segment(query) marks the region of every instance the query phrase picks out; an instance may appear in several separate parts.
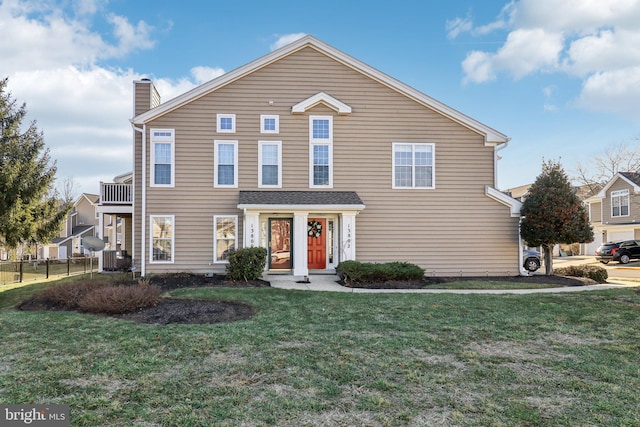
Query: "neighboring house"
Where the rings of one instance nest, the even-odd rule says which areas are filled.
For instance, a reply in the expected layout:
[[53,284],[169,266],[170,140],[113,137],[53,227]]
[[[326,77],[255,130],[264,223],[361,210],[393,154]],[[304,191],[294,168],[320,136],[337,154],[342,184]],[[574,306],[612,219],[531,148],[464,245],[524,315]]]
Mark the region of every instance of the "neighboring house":
[[640,240],[640,172],[619,172],[606,184],[598,194],[587,200],[590,221],[594,229],[594,242],[586,246],[586,252],[591,255],[595,254],[595,249],[603,243],[634,239]]
[[97,236],[101,237],[105,243],[105,247],[99,260],[99,271],[105,270],[110,271],[127,269],[132,267],[133,239],[132,227],[133,199],[132,185],[133,179],[133,173],[129,172],[115,177],[113,183],[100,183],[100,195],[96,211],[98,219]]
[[258,245],[269,249],[267,270],[301,277],[310,273],[333,272],[339,262],[354,259],[371,262],[408,261],[424,267],[429,275],[515,275],[522,271],[518,228],[520,203],[496,189],[498,151],[506,146],[510,138],[309,35],[162,104],[151,80],[134,81],[133,243],[132,254],[143,275],[187,271],[201,273],[224,272],[230,250]]
[[96,207],[100,196],[86,193],[83,193],[73,205],[73,208],[62,225],[58,237],[54,238],[50,244],[42,246],[39,258],[44,259],[65,259],[72,256],[83,255],[91,253],[82,246],[82,238],[95,235],[95,228],[98,223],[98,218],[96,212]]

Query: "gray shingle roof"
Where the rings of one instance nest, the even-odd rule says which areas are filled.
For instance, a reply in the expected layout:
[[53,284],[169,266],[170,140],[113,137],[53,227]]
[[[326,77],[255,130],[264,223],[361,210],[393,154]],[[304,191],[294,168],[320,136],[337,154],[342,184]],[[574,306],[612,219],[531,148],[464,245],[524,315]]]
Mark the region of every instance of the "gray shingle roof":
[[334,191],[240,191],[239,198],[239,205],[364,205],[364,203],[357,194],[356,192]]
[[640,185],[640,173],[634,172],[620,172],[620,174],[637,185]]

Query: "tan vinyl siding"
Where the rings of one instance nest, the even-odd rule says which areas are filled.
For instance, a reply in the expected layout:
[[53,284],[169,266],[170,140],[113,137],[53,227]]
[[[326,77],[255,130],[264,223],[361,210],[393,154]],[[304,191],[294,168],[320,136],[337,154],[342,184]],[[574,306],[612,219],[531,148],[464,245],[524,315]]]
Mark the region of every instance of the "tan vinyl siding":
[[[634,194],[633,188],[629,183],[622,179],[617,179],[606,192],[606,197],[603,201],[603,222],[611,224],[632,223],[640,220],[640,194]],[[616,217],[612,217],[611,202],[611,194],[613,191],[629,189],[630,206],[629,204],[629,216]]]
[[[518,255],[517,218],[509,217],[509,208],[485,196],[485,187],[494,185],[494,147],[485,146],[482,136],[311,48],[305,48],[148,123],[146,128],[172,128],[176,130],[175,188],[147,188],[147,215],[175,215],[176,259],[173,265],[147,265],[148,271],[210,271],[213,257],[213,215],[238,215],[238,245],[242,240],[242,213],[237,207],[239,190],[258,190],[258,140],[282,140],[283,160],[283,190],[309,190],[309,115],[333,114],[333,190],[357,192],[367,207],[357,218],[357,258],[364,261],[404,260],[417,263],[438,275],[465,274],[463,275],[518,274]],[[392,142],[426,142],[435,144],[435,190],[392,190]],[[239,189],[213,189],[214,143],[215,139],[239,141]],[[343,116],[322,104],[303,114],[291,114],[291,106],[322,91],[353,107],[352,114]],[[236,134],[216,133],[216,113],[236,114]],[[280,134],[260,134],[260,114],[279,114]],[[148,240],[147,236],[145,252],[148,261]]]
[[594,203],[590,203],[590,221],[593,223],[600,223],[602,220],[602,203],[600,202],[592,202]]

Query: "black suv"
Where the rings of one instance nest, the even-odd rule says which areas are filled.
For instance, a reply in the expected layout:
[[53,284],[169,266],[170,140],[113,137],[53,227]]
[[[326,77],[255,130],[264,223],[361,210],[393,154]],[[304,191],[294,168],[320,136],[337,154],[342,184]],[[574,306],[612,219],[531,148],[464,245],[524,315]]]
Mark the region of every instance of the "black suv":
[[626,240],[628,241],[606,243],[600,246],[595,252],[597,260],[605,264],[611,261],[617,261],[622,264],[627,264],[632,259],[636,259],[640,258],[640,243],[635,240]]

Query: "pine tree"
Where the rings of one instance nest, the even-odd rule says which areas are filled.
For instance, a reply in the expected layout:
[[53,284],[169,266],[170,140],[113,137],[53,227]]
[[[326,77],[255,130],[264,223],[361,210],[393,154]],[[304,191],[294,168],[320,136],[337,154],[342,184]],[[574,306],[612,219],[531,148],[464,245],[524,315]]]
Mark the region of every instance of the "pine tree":
[[567,176],[559,162],[547,161],[542,164],[542,172],[531,187],[525,200],[521,212],[523,218],[521,224],[521,237],[531,246],[543,246],[544,256],[547,276],[553,273],[552,260],[552,251],[555,244],[562,243],[584,243],[593,241],[593,231],[588,219],[588,212],[571,185]]
[[0,243],[8,249],[14,249],[24,243],[47,243],[58,234],[62,223],[70,209],[70,204],[61,203],[55,196],[53,188],[56,170],[55,161],[52,165],[49,152],[45,147],[42,133],[37,130],[35,122],[31,123],[25,131],[21,134],[21,124],[27,113],[25,104],[19,107],[6,90],[8,79],[0,79]]

